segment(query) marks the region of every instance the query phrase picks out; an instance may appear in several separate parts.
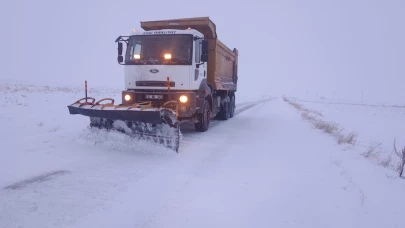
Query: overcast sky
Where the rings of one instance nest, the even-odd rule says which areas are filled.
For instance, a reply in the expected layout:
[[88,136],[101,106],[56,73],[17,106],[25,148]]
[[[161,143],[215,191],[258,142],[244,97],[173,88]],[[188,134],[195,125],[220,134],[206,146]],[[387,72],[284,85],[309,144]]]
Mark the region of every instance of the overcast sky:
[[116,49],[115,38],[120,35],[128,35],[134,27],[139,29],[139,21],[192,17],[209,16],[216,25],[219,39],[231,48],[239,48],[239,95],[267,93],[277,95],[283,94],[306,97],[308,90],[308,96],[349,97],[359,101],[363,90],[365,100],[380,102],[405,102],[405,0],[339,0],[334,1],[320,0],[274,0],[226,1],[211,0],[199,1],[173,0],[169,1],[115,0],[71,0],[67,1],[45,0],[2,0],[0,4],[0,26],[1,30],[0,55],[1,62],[0,78],[37,82],[43,84],[66,84],[80,86],[86,78],[90,85],[111,86],[124,89],[123,67],[116,63]]

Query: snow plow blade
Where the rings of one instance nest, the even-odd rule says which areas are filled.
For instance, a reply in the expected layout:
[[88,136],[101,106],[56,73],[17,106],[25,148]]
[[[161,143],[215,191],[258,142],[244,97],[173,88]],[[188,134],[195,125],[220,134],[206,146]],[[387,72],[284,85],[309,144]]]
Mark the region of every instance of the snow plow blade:
[[[171,101],[167,102],[159,107],[154,107],[151,102],[142,102],[129,105],[114,105],[114,100],[110,98],[105,98],[95,102],[95,98],[87,97],[88,98],[83,98],[68,106],[69,112],[71,114],[77,114],[90,117],[90,127],[95,127],[108,130],[116,130],[137,138],[141,138],[147,140],[151,140],[156,143],[162,144],[165,146],[178,152],[180,137],[180,125],[176,115],[177,106],[177,102]],[[103,104],[101,103],[107,100],[107,103]]]

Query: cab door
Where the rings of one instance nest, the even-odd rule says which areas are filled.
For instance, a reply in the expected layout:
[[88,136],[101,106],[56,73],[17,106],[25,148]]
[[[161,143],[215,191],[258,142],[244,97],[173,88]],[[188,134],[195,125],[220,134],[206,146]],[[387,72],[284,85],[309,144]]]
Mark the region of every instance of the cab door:
[[203,40],[199,39],[194,41],[194,53],[193,66],[191,69],[191,77],[190,84],[191,90],[197,90],[201,87],[200,86],[202,80],[207,79],[207,63],[203,63],[202,64],[201,59],[202,41]]

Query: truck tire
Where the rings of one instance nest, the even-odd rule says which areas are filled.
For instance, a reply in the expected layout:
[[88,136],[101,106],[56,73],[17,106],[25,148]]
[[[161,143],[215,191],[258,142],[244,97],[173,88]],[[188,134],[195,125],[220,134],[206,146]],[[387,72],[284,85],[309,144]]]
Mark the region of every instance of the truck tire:
[[210,107],[208,102],[207,99],[204,103],[203,107],[203,111],[200,115],[199,113],[198,120],[200,122],[196,123],[195,122],[195,127],[196,131],[200,132],[204,132],[208,130],[209,126],[211,112],[210,114]]
[[226,101],[224,103],[219,113],[219,119],[222,120],[228,120],[230,117],[230,107],[229,96],[228,96]]
[[230,118],[234,117],[235,107],[235,96],[231,96],[230,109]]

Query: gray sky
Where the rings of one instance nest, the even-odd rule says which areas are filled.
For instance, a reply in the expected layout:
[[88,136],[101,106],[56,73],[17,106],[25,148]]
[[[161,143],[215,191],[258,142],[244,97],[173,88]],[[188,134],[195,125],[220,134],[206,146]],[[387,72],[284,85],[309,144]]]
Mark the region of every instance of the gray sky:
[[100,0],[96,1],[74,0],[66,1],[44,0],[24,0],[9,1],[3,0],[0,4],[0,25],[1,29],[0,56],[1,61],[0,78],[28,81],[44,84],[56,84],[81,85],[86,78],[91,85],[111,86],[124,89],[123,67],[116,63],[116,45],[113,40],[119,35],[128,35],[133,28],[139,28],[140,21],[190,17],[209,16],[217,26],[219,39],[231,48],[237,47],[240,53],[239,62],[239,94],[258,94],[265,93],[277,95],[283,94],[305,97],[307,92],[311,99],[314,95],[339,98],[351,97],[358,102],[363,89],[365,101],[405,103],[405,0],[342,0],[338,1],[314,0],[270,0],[260,1],[254,0],[241,2],[212,0],[198,1],[174,0],[168,1]]

